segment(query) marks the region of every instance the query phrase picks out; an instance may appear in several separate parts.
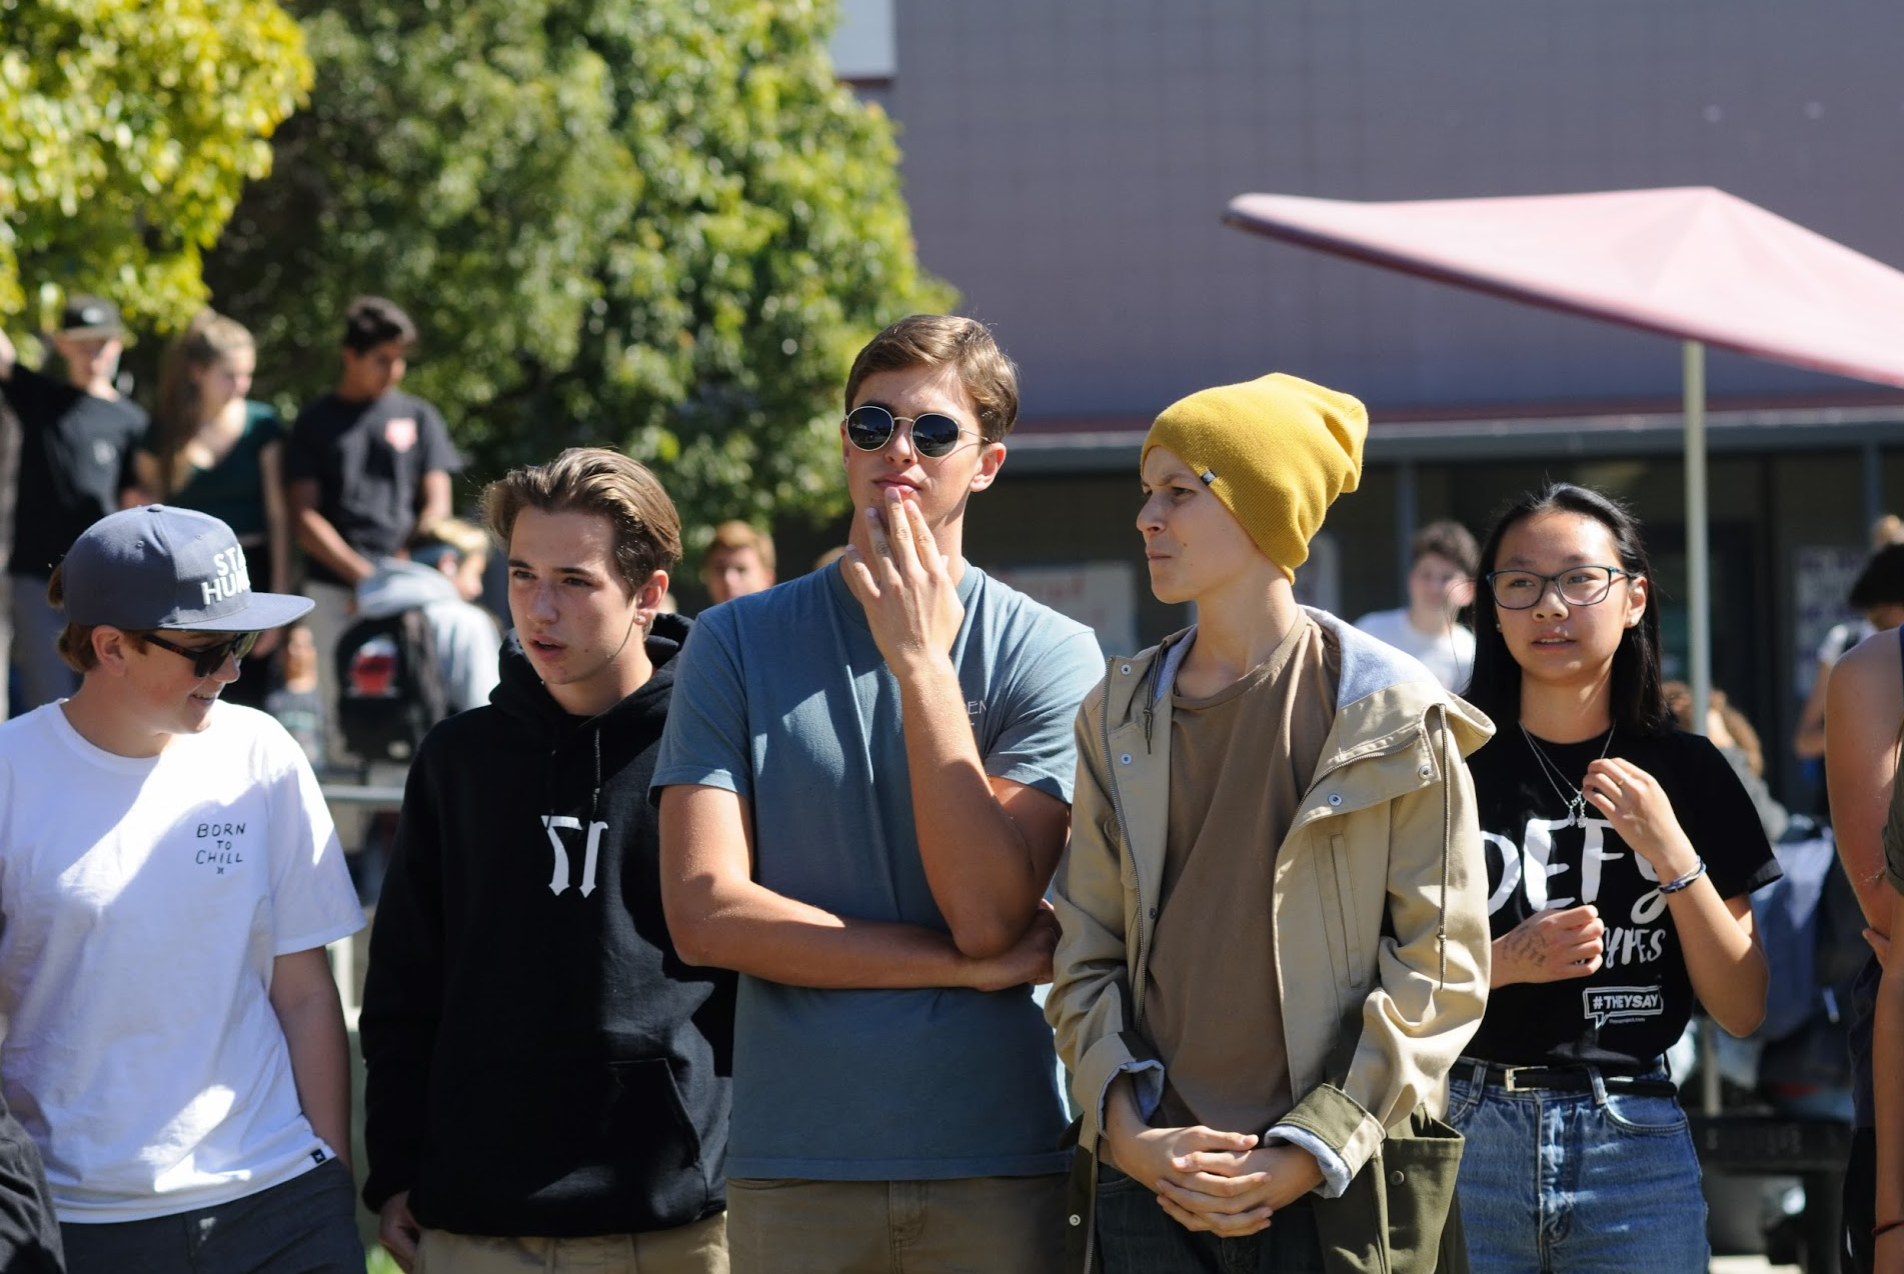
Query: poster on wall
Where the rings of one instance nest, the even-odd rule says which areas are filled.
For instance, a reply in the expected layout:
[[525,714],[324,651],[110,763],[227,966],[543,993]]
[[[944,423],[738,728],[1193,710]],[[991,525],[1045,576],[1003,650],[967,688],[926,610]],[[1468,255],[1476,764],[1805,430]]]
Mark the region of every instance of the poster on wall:
[[992,576],[1072,619],[1093,628],[1102,650],[1108,654],[1129,654],[1138,651],[1135,568],[1124,562],[1088,562],[1068,564],[1046,564],[990,569]]
[[1803,700],[1808,696],[1817,673],[1817,651],[1829,631],[1839,623],[1856,623],[1861,617],[1846,604],[1846,597],[1869,555],[1863,548],[1839,546],[1803,546],[1794,550],[1794,657],[1793,684],[1796,699]]

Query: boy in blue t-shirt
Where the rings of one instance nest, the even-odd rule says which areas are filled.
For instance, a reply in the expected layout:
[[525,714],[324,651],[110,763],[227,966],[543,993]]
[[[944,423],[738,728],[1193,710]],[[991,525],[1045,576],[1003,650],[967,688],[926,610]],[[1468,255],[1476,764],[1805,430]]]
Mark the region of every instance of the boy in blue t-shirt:
[[1016,371],[981,323],[951,316],[915,316],[891,326],[861,351],[848,378],[841,446],[856,514],[847,556],[835,566],[706,612],[684,654],[654,784],[660,805],[664,895],[670,927],[684,960],[739,970],[733,1123],[729,1149],[729,1242],[734,1271],[1055,1271],[1063,1261],[1065,1168],[1051,1038],[1030,988],[1048,978],[1055,931],[1042,899],[1066,837],[1074,762],[1071,719],[1103,668],[1092,633],[990,578],[960,556],[967,500],[996,481],[1017,407]]

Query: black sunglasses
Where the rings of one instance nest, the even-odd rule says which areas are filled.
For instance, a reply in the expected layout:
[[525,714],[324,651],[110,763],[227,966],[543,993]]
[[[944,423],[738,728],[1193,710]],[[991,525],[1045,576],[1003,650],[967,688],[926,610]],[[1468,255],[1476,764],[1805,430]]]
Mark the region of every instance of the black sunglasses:
[[221,669],[228,658],[242,661],[253,649],[260,636],[260,632],[242,632],[225,641],[202,647],[185,647],[148,633],[143,639],[148,643],[191,660],[196,676],[202,679],[211,676]]
[[890,442],[900,421],[909,421],[913,445],[920,454],[932,459],[943,458],[957,448],[961,435],[977,432],[966,428],[956,419],[943,413],[923,413],[913,418],[897,417],[886,408],[876,404],[864,404],[848,413],[845,419],[846,434],[850,443],[858,449],[871,452],[879,451]]

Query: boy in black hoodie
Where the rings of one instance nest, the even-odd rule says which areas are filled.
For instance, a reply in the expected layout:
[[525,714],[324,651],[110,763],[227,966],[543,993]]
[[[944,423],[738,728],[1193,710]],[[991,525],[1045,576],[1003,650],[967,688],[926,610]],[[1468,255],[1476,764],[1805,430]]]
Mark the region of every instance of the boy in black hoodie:
[[507,549],[512,622],[492,703],[445,720],[424,741],[409,773],[396,850],[374,928],[361,1028],[366,1067],[367,1204],[381,1214],[381,1240],[402,1266],[478,1273],[525,1268],[726,1273],[724,1155],[728,1124],[733,974],[681,964],[662,920],[655,811],[646,799],[687,620],[657,611],[680,553],[679,518],[665,491],[643,465],[605,448],[569,449],[550,464],[512,472],[484,494],[489,529]]

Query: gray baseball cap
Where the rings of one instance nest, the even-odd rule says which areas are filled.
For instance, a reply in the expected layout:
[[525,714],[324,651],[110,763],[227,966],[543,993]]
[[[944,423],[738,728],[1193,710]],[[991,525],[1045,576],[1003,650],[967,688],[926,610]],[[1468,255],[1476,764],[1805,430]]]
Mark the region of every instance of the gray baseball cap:
[[141,631],[168,629],[222,632],[264,631],[290,623],[310,611],[315,603],[301,596],[255,592],[251,589],[244,554],[233,532],[222,520],[201,512],[159,505],[149,505],[116,512],[94,523],[75,543],[62,562],[63,608],[68,622]]

